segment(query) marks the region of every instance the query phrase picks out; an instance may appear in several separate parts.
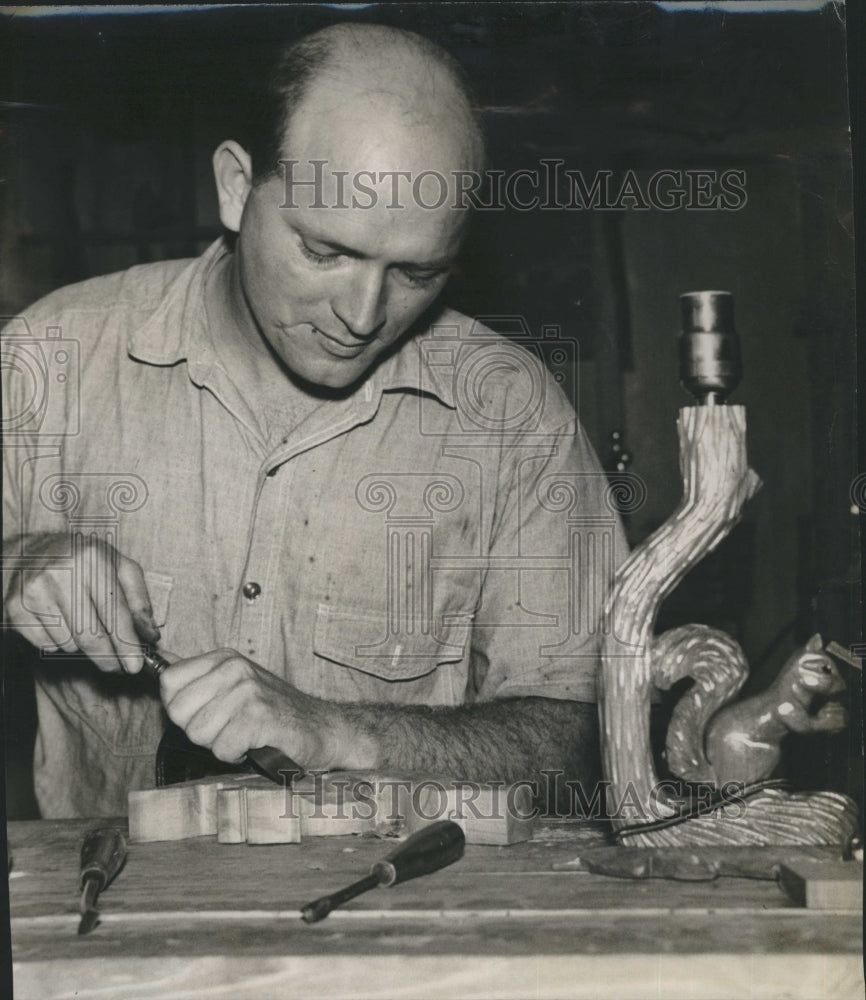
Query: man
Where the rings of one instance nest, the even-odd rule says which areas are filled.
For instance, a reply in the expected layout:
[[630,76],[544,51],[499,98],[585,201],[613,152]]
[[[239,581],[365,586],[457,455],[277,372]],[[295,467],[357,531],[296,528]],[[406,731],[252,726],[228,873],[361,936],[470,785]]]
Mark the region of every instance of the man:
[[[378,26],[340,25],[307,37],[287,51],[275,77],[276,113],[269,146],[224,141],[213,156],[220,215],[235,247],[221,241],[196,260],[147,266],[64,289],[37,303],[25,317],[30,332],[55,329],[80,349],[79,411],[66,382],[52,404],[66,419],[62,432],[8,435],[5,499],[8,577],[4,597],[8,622],[40,648],[87,655],[84,667],[44,657],[36,675],[40,722],[35,765],[37,796],[44,816],[120,813],[129,788],[153,785],[153,759],[166,713],[193,740],[227,762],[239,760],[248,749],[271,744],[307,767],[405,768],[476,780],[535,779],[544,768],[592,781],[598,748],[595,694],[597,636],[594,617],[573,628],[577,603],[598,612],[614,560],[626,550],[614,518],[602,503],[605,482],[590,447],[553,379],[465,317],[436,305],[461,242],[467,213],[456,199],[461,177],[482,167],[482,144],[468,99],[450,57],[417,35]],[[570,557],[567,509],[549,500],[556,483],[573,489],[573,510],[607,522],[596,568]],[[159,698],[140,675],[142,642],[156,643],[178,663],[161,678]],[[23,412],[23,389],[11,379],[7,415]]]

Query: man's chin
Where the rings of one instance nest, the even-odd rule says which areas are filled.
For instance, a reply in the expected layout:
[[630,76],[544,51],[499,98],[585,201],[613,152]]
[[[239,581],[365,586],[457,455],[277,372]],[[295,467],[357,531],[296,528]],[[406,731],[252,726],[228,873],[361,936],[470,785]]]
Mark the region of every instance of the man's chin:
[[343,363],[333,367],[329,365],[294,367],[283,361],[285,366],[293,381],[306,391],[314,395],[331,396],[349,395],[365,377],[374,364],[351,364]]

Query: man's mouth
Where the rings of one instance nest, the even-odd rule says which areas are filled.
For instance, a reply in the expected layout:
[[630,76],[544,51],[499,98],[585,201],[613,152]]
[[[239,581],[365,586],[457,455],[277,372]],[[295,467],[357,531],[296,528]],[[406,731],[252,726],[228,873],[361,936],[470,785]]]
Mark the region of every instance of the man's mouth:
[[326,351],[337,357],[344,358],[352,358],[356,357],[364,350],[368,342],[364,341],[356,341],[348,343],[321,330],[313,325],[313,332],[318,335]]

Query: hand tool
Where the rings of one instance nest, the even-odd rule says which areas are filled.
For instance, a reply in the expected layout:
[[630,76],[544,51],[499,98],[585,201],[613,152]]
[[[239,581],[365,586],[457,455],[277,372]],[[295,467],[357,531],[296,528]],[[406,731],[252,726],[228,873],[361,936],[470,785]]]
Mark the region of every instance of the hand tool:
[[304,905],[301,910],[302,919],[308,923],[315,923],[326,917],[332,910],[368,890],[380,886],[390,887],[405,881],[434,872],[460,859],[464,853],[465,837],[459,825],[448,819],[433,823],[412,835],[385,858],[373,864],[369,875],[348,887]]
[[688,847],[655,848],[604,847],[588,849],[573,861],[553,866],[558,870],[580,870],[613,877],[639,879],[660,878],[688,881],[710,881],[720,876],[776,880],[781,865],[797,862],[841,860],[847,853],[844,845],[827,846],[819,845],[780,845],[773,847]]
[[127,855],[126,840],[122,831],[116,828],[97,828],[86,833],[81,849],[79,887],[81,893],[79,910],[81,918],[78,929],[78,935],[88,934],[99,922],[99,912],[96,907],[96,901],[99,893],[109,885],[121,868]]
[[[292,759],[274,747],[266,746],[250,750],[246,753],[246,760],[261,774],[278,784],[286,781],[290,784],[305,775],[304,769]],[[143,651],[144,669],[157,680],[163,672],[171,666],[170,662],[151,647],[145,647]]]

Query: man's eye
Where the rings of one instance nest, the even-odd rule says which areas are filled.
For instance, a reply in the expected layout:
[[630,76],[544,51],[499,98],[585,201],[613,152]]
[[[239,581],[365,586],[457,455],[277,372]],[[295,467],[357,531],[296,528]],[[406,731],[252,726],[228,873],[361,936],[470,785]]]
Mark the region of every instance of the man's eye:
[[444,269],[429,271],[416,271],[404,269],[400,269],[400,273],[411,286],[422,287],[433,284],[439,278],[448,272]]
[[312,250],[305,242],[301,241],[299,244],[301,252],[304,257],[312,262],[321,266],[326,266],[337,262],[343,256],[339,253],[332,253],[322,254]]

